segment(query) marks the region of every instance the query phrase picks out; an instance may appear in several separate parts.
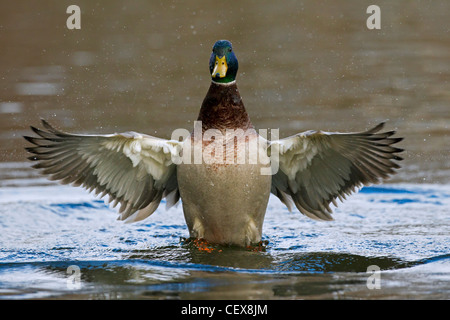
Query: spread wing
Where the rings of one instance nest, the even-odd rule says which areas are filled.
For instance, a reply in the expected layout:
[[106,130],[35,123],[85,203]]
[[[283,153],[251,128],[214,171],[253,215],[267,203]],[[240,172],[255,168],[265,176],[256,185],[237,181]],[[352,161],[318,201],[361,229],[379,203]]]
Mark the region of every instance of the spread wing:
[[166,197],[168,207],[174,205],[179,199],[179,195],[176,174],[176,166],[172,162],[172,156],[178,152],[178,141],[161,139],[133,132],[107,135],[87,135],[71,134],[59,131],[50,126],[46,121],[41,120],[46,130],[30,127],[39,137],[23,137],[34,145],[25,149],[34,154],[29,159],[38,162],[33,167],[39,169],[52,180],[58,180],[62,183],[81,186],[102,196],[109,195],[109,201],[115,206],[120,203],[120,220],[137,221],[144,219],[154,212],[159,205],[162,198]]
[[293,202],[300,212],[311,218],[321,220],[332,220],[331,214],[330,203],[336,204],[337,197],[341,200],[361,186],[377,183],[395,173],[394,169],[401,168],[395,161],[403,160],[396,154],[404,150],[392,146],[403,139],[401,138],[391,138],[395,131],[379,133],[385,124],[382,123],[372,129],[362,133],[329,133],[318,131],[309,131],[270,143],[271,153],[278,152],[279,158],[279,170],[273,177],[271,190],[291,211]]

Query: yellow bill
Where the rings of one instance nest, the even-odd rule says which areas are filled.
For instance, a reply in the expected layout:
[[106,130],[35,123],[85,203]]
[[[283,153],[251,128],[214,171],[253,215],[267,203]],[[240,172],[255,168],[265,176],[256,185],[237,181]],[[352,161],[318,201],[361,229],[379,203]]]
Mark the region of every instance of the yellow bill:
[[227,75],[226,74],[228,67],[226,61],[226,57],[224,56],[220,58],[217,55],[215,59],[215,64],[214,69],[212,73],[212,77],[214,78],[216,77],[223,78]]

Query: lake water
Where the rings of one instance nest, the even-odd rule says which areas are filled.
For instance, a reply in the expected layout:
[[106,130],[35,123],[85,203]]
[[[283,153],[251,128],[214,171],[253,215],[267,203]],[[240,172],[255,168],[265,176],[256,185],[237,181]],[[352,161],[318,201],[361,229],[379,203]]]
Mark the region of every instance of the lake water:
[[[233,4],[223,2],[111,1],[106,4],[90,1],[76,1],[81,9],[81,30],[68,30],[66,24],[68,3],[16,1],[0,3],[0,288],[0,299],[74,298],[110,299],[450,299],[450,145],[449,141],[450,105],[450,2],[443,1],[376,1],[381,9],[381,30],[367,30],[367,4],[359,1],[288,1],[282,5],[268,1],[249,1]],[[212,44],[219,39],[231,39],[239,61],[238,85],[248,112],[257,128],[277,128],[281,137],[312,129],[331,131],[360,131],[387,119],[387,127],[405,138],[402,167],[394,177],[384,184],[364,188],[336,208],[333,222],[315,222],[296,212],[289,213],[276,197],[270,199],[263,231],[266,249],[258,252],[234,248],[216,248],[211,252],[201,251],[183,240],[188,234],[180,205],[167,211],[161,206],[150,218],[135,224],[117,222],[115,211],[82,189],[59,185],[47,180],[30,167],[22,135],[30,134],[29,125],[39,125],[39,119],[44,118],[65,131],[83,133],[111,133],[131,130],[166,138],[177,128],[191,129],[209,84],[208,61]]]

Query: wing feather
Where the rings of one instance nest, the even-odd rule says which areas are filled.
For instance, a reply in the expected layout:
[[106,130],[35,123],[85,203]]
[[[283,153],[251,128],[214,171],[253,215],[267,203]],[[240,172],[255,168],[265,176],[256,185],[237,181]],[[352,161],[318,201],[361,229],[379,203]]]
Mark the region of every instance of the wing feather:
[[38,169],[52,180],[57,180],[64,184],[71,184],[75,186],[81,186],[101,197],[109,194],[109,201],[114,206],[119,205],[120,220],[135,221],[146,218],[156,210],[163,196],[170,195],[170,204],[174,205],[180,199],[176,177],[176,168],[172,161],[172,155],[176,152],[177,142],[157,138],[133,132],[105,135],[82,135],[66,133],[53,128],[48,122],[42,119],[43,129],[31,127],[32,131],[38,136],[24,138],[33,145],[25,149],[33,155],[28,158],[37,162],[33,167]]
[[398,154],[404,150],[393,146],[404,138],[392,138],[396,131],[379,132],[384,126],[384,122],[367,131],[358,133],[330,133],[318,131],[308,131],[283,139],[270,142],[270,148],[276,146],[279,151],[279,170],[273,177],[271,190],[291,211],[292,201],[301,212],[312,219],[327,220],[332,220],[330,204],[337,206],[337,199],[343,201],[346,197],[362,186],[380,182],[395,173],[395,169],[401,168],[395,161],[403,160]]

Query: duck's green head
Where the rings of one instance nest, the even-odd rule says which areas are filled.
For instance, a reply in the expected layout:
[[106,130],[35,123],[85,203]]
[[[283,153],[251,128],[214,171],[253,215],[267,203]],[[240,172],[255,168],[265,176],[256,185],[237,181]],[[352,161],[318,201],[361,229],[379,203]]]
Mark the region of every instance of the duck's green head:
[[231,82],[235,80],[238,68],[238,62],[233,50],[231,42],[224,40],[219,40],[214,44],[211,55],[209,65],[211,75],[213,82],[223,83],[227,83]]

